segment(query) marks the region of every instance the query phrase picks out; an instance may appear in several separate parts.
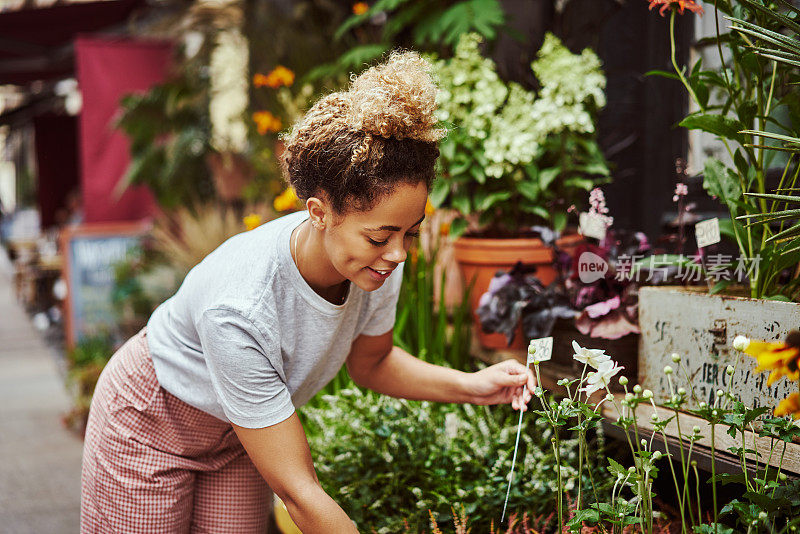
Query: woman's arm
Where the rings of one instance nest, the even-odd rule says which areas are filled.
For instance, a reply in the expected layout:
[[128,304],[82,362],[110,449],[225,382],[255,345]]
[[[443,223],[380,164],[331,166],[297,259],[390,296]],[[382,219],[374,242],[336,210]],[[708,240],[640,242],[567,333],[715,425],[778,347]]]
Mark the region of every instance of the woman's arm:
[[270,487],[284,502],[293,520],[302,532],[348,534],[358,533],[357,528],[347,515],[330,496],[326,494],[320,485],[315,472],[307,440],[299,419],[296,413],[282,422],[266,428],[252,429],[232,425],[246,451],[256,467]]
[[[359,336],[353,344],[347,359],[347,369],[354,381],[359,385],[390,396],[418,400],[483,404],[496,404],[510,402],[515,409],[525,406],[530,399],[530,392],[535,385],[534,373],[515,360],[508,360],[474,373],[468,373],[431,364],[420,360],[393,344],[391,331],[379,336]],[[526,383],[529,390],[523,393],[523,387]]]

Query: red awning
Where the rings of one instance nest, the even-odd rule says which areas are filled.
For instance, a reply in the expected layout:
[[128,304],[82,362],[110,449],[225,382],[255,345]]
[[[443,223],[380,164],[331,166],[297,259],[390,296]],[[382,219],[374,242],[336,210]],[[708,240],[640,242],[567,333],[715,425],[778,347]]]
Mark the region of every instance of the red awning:
[[126,21],[134,10],[145,5],[145,0],[109,0],[96,2],[60,4],[45,8],[32,8],[0,13],[0,84],[24,85],[36,80],[43,80],[72,75],[74,71],[74,58],[73,43],[76,35],[109,29]]

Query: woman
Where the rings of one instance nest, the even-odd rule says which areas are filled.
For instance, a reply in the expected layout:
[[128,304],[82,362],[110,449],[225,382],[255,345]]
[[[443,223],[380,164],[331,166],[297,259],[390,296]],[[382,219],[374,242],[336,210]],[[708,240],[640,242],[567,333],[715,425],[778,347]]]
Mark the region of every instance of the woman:
[[155,311],[147,326],[114,355],[98,381],[87,428],[82,478],[82,532],[264,532],[272,490],[282,498],[299,528],[306,533],[350,533],[358,530],[317,480],[305,434],[295,411],[333,378],[344,362],[355,383],[391,396],[435,401],[492,404],[510,402],[515,409],[524,409],[534,382],[528,369],[512,359],[471,374],[424,363],[392,344],[392,331],[403,263],[422,222],[442,132],[434,128],[435,89],[426,64],[415,52],[393,53],[386,63],[365,71],[345,92],[331,94],[316,103],[286,141],[285,172],[308,211],[288,215],[228,240],[189,273],[177,293]]

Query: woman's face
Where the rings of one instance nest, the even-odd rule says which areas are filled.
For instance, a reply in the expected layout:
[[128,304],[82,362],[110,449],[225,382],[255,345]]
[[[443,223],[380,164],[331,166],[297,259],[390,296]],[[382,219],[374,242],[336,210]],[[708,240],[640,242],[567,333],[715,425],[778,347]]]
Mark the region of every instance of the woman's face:
[[391,194],[380,199],[373,208],[367,211],[353,211],[339,217],[326,233],[324,243],[327,254],[334,269],[343,277],[365,291],[372,291],[380,287],[396,267],[406,259],[407,252],[414,238],[418,236],[421,222],[424,218],[428,192],[425,182],[414,184],[399,184]]

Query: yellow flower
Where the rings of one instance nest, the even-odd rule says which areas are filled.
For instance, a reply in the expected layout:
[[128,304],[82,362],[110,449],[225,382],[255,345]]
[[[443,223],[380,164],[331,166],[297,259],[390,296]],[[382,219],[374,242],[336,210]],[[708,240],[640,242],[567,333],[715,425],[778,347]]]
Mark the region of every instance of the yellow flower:
[[780,402],[776,409],[774,411],[774,415],[777,417],[791,415],[793,419],[800,419],[800,393],[795,392]]
[[258,73],[253,76],[253,83],[255,87],[264,87],[277,88],[283,85],[290,86],[294,83],[295,76],[294,72],[287,68],[281,65],[279,65],[266,75]]
[[243,222],[245,226],[247,231],[252,230],[262,224],[262,218],[259,214],[251,213],[243,218]]
[[270,132],[279,132],[282,126],[281,120],[268,111],[258,111],[252,114],[252,120],[256,123],[259,134],[264,135]]
[[771,342],[752,340],[747,345],[743,352],[757,359],[758,365],[753,372],[771,371],[767,381],[768,387],[784,376],[793,381],[800,379],[800,370],[798,366],[800,362],[800,332],[794,331],[787,336],[786,342]]
[[355,15],[361,15],[367,12],[369,8],[368,4],[365,2],[358,2],[354,4],[353,3],[352,10]]
[[286,211],[296,208],[299,200],[293,188],[290,186],[278,196],[274,199],[273,205],[274,209],[279,212]]
[[425,211],[426,218],[430,216],[435,212],[435,208],[431,202],[429,197],[426,202]]

